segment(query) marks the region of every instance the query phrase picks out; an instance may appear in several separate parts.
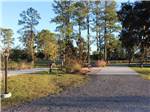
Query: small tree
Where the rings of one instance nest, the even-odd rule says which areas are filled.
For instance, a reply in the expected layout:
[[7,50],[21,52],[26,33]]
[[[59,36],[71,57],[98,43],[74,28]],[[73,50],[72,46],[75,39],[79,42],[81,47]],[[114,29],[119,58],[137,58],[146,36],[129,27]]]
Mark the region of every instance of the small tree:
[[13,44],[14,38],[11,36],[13,36],[13,32],[12,29],[0,28],[0,34],[1,32],[0,36],[1,34],[0,39],[1,42],[0,46],[2,50],[6,50],[6,49],[10,50]]
[[43,52],[45,56],[46,59],[54,59],[52,60],[56,59],[57,55],[58,47],[57,42],[55,36],[55,34],[50,32],[49,30],[42,30],[42,31],[38,33],[37,37],[38,45],[38,50]]

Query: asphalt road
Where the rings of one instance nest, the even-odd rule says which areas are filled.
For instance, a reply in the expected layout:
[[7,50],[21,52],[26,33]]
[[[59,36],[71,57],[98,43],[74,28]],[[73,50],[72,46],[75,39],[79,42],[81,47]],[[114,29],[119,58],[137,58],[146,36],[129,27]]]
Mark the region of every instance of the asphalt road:
[[[123,68],[119,67],[107,67],[101,70],[96,70],[96,73],[92,73],[89,75],[90,81],[85,85],[77,88],[73,88],[66,91],[58,95],[54,96],[50,96],[32,101],[33,102],[23,104],[16,107],[12,107],[6,110],[1,111],[4,112],[150,112],[150,81],[142,78],[129,68],[127,67]],[[117,73],[117,75],[114,74]],[[121,71],[124,70],[123,72]],[[129,75],[127,74],[130,73]]]
[[[11,76],[24,74],[33,73],[41,71],[48,71],[50,69],[48,68],[32,68],[32,69],[18,70],[9,70],[8,72],[8,76]],[[4,74],[4,70],[3,72],[0,73],[3,74]]]

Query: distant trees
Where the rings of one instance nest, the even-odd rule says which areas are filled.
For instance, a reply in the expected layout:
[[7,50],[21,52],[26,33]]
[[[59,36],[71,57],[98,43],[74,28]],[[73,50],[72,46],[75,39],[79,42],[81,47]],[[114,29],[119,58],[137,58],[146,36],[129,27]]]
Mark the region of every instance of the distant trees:
[[127,49],[128,53],[129,61],[130,63],[134,53],[135,53],[134,49],[136,46],[140,50],[141,56],[141,63],[143,63],[144,59],[147,55],[148,54],[148,50],[150,47],[150,30],[149,32],[150,24],[149,18],[150,16],[150,2],[148,1],[138,1],[140,2],[130,3],[123,3],[121,7],[121,9],[118,13],[119,19],[122,25],[121,40],[124,46]]
[[[150,23],[149,18],[150,14],[149,9],[150,2],[146,1],[141,1],[133,3],[123,3],[120,10],[116,13],[116,3],[114,0],[110,1],[90,1],[92,0],[84,1],[79,0],[77,1],[67,0],[69,1],[63,0],[59,1],[55,0],[53,3],[53,8],[56,16],[50,21],[56,23],[56,31],[60,33],[56,34],[44,29],[42,31],[36,32],[36,26],[38,25],[41,18],[37,10],[33,9],[32,7],[20,13],[20,19],[18,20],[18,24],[23,27],[17,32],[21,35],[20,38],[23,43],[25,47],[24,51],[28,53],[28,61],[31,61],[34,65],[35,57],[35,53],[39,58],[52,59],[56,59],[59,53],[60,58],[63,58],[64,64],[69,67],[75,60],[79,64],[84,65],[90,62],[90,55],[91,45],[96,43],[97,51],[98,52],[94,52],[94,58],[100,59],[104,59],[106,61],[113,59],[121,59],[125,57],[125,50],[128,55],[129,62],[131,62],[136,50],[140,52],[142,63],[144,59],[148,54],[150,43],[150,33],[149,29],[150,27]],[[5,38],[1,39],[6,46],[10,48],[13,41],[12,36],[13,32],[9,29],[4,29],[0,28],[1,31]],[[22,52],[17,49],[11,54],[15,54]],[[116,36],[121,29],[120,39]],[[122,30],[120,27],[120,22],[122,26]]]
[[91,1],[87,0],[89,1],[85,1],[86,8],[87,12],[86,10],[87,13],[86,18],[86,22],[87,36],[87,63],[90,64],[90,43],[91,45],[90,38],[90,24],[91,18],[90,20],[91,16]]
[[56,60],[58,50],[57,39],[56,41],[56,36],[53,32],[52,34],[49,30],[42,30],[42,31],[38,33],[37,37],[37,41],[38,51],[44,54],[45,55],[45,59],[49,60],[48,59],[54,60],[55,58]]
[[119,30],[118,19],[116,11],[116,2],[114,1],[105,1],[105,7],[103,19],[104,21],[104,44],[105,42],[104,47],[104,59],[107,60],[108,60],[108,55],[107,57],[108,53],[107,54],[109,42],[110,41],[116,31],[117,32]]
[[[91,43],[90,36],[91,31],[95,31],[96,33],[97,47],[97,53],[98,51],[100,56],[101,55],[101,58],[105,58],[106,61],[108,53],[107,52],[109,44],[111,40],[111,38],[114,38],[114,32],[118,31],[119,27],[117,23],[118,22],[115,4],[115,1],[106,1],[108,2],[100,1],[54,1],[53,7],[56,15],[56,17],[51,20],[60,26],[56,26],[56,30],[60,32],[61,37],[64,43],[68,43],[72,43],[73,47],[74,47],[73,41],[76,41],[77,48],[76,50],[78,51],[76,57],[77,55],[76,59],[78,59],[78,62],[82,64],[83,58],[83,54],[86,59],[86,63],[87,61],[89,64],[90,56],[90,47]],[[82,31],[87,29],[87,38],[83,37]],[[102,57],[102,50],[104,51],[105,57]],[[67,44],[64,47],[65,50],[68,47]],[[65,52],[64,55],[67,55],[67,52]],[[91,24],[93,25],[91,30]],[[72,52],[68,52],[69,54]],[[72,59],[71,55],[70,59]],[[66,57],[69,58],[68,56]],[[100,52],[101,49],[101,53]]]
[[120,26],[118,24],[118,19],[116,11],[116,5],[115,1],[94,1],[93,4],[93,14],[94,16],[93,21],[94,25],[93,23],[93,28],[96,33],[96,39],[97,51],[100,56],[98,57],[101,58],[102,58],[106,60],[106,62],[109,57],[107,56],[108,54],[108,47],[110,42],[108,41],[112,41],[111,40],[116,37],[114,37],[114,33],[117,32],[120,28]]
[[39,23],[39,21],[41,18],[38,12],[36,11],[38,10],[36,10],[31,7],[29,8],[25,11],[22,11],[22,13],[20,13],[20,19],[18,20],[18,24],[24,26],[18,31],[21,35],[20,40],[21,38],[21,40],[24,44],[25,45],[29,55],[31,56],[31,60],[33,65],[34,65],[34,62],[35,58],[34,60],[35,44],[35,38],[36,32],[35,25],[36,27]]
[[112,37],[113,38],[109,39],[109,43],[107,47],[107,53],[108,55],[107,56],[109,60],[115,60],[120,59],[121,60],[127,58],[125,56],[126,54],[124,48],[122,47],[122,43],[121,42],[118,38]]
[[6,50],[6,49],[10,50],[12,47],[12,46],[14,39],[12,36],[13,36],[13,32],[12,29],[6,28],[0,28],[0,34],[1,32],[0,37],[0,42],[1,40],[0,46],[1,50]]
[[88,12],[88,10],[85,3],[81,1],[78,1],[73,4],[75,8],[74,7],[73,13],[72,17],[73,15],[73,21],[78,28],[77,39],[77,43],[79,51],[79,55],[80,63],[82,63],[83,51],[83,40],[84,40],[82,36],[81,35],[81,31],[85,29],[86,25],[86,19]]
[[29,55],[28,55],[26,50],[18,48],[19,47],[14,47],[16,48],[11,49],[9,58],[10,58],[11,61],[19,62],[22,61],[27,61],[28,62],[30,58],[29,59]]
[[93,16],[92,20],[93,18],[93,24],[92,28],[93,26],[92,31],[94,31],[96,34],[96,39],[95,37],[96,40],[97,54],[101,56],[98,56],[98,58],[102,58],[102,53],[101,49],[102,47],[102,43],[104,39],[103,35],[104,25],[104,20],[103,22],[102,17],[104,10],[103,12],[104,6],[102,5],[102,1],[94,1],[92,4],[93,8],[92,6],[92,12]]
[[60,41],[62,42],[61,47],[61,51],[60,51],[63,56],[62,55],[64,63],[67,65],[71,63],[71,59],[73,59],[73,49],[72,38],[73,28],[73,24],[71,20],[72,16],[72,10],[74,9],[73,4],[72,6],[73,1],[57,1],[55,0],[53,4],[53,8],[56,15],[56,17],[54,17],[51,21],[56,23],[57,24],[56,31],[59,31],[60,33],[60,39],[61,37]]

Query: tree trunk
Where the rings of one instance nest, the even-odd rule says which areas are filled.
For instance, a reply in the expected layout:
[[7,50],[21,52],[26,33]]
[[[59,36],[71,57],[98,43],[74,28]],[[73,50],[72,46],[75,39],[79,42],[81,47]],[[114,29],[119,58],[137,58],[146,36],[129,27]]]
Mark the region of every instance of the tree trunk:
[[87,17],[87,33],[88,45],[88,57],[87,58],[88,62],[87,60],[88,64],[90,64],[90,39],[89,35],[90,37],[89,32],[90,34],[89,29],[89,14]]
[[79,24],[79,36],[78,40],[79,52],[79,59],[82,64],[81,60],[82,62],[82,50],[81,46],[82,48],[81,43],[81,26],[79,22],[78,26]]
[[144,59],[145,59],[147,52],[146,54],[147,49],[146,51],[146,46],[143,45],[142,47],[141,54],[141,65],[140,63],[141,67],[143,67]]
[[101,44],[100,39],[101,41],[100,30],[99,33],[99,54],[100,58],[102,58],[101,53]]
[[107,40],[106,33],[106,29],[105,27],[104,36],[104,60],[107,61]]
[[133,60],[134,50],[134,49],[135,48],[129,48],[128,53],[128,57],[129,63],[130,65]]
[[[97,44],[96,42],[97,46],[97,50],[98,58],[99,60],[99,31],[98,26],[99,28],[98,21],[99,18],[97,17],[99,16],[98,12],[96,12],[96,36]],[[99,8],[97,3],[96,5],[96,9],[98,9]]]
[[31,49],[30,47],[31,53],[31,63],[33,67],[34,65],[35,60],[34,53],[34,37],[32,25],[31,26],[31,34],[30,39],[31,37],[31,41],[30,45],[31,43]]
[[[105,29],[104,29],[104,60],[107,61],[107,25],[106,25],[106,19],[105,19]],[[105,1],[105,16],[106,16],[106,7],[107,7],[107,1]],[[105,17],[106,18],[106,17]]]

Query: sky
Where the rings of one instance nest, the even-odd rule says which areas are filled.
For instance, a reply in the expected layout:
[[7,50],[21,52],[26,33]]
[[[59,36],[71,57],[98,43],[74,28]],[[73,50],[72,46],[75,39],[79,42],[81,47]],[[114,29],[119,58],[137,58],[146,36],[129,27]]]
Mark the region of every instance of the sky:
[[39,31],[43,29],[47,29],[53,32],[55,32],[55,25],[54,23],[50,23],[51,18],[55,17],[54,16],[54,13],[52,9],[52,1],[48,2],[47,1],[41,2],[43,1],[35,2],[31,0],[31,1],[26,2],[22,1],[24,2],[18,1],[3,1],[1,4],[1,14],[0,19],[1,17],[1,23],[0,27],[6,28],[10,28],[13,29],[14,34],[13,36],[15,39],[15,45],[13,46],[19,46],[17,45],[21,44],[18,39],[19,35],[17,32],[22,26],[19,26],[18,23],[18,19],[20,18],[19,15],[22,11],[28,9],[30,7],[32,7],[37,10],[41,17],[41,20],[40,20],[38,25],[36,27],[37,30]]
[[[15,39],[14,43],[15,43],[13,47],[20,46],[21,46],[21,44],[18,39],[19,35],[17,32],[22,26],[19,26],[18,23],[19,15],[23,10],[27,10],[30,6],[31,7],[37,10],[41,17],[41,21],[40,19],[38,26],[36,26],[37,31],[41,31],[43,29],[47,29],[51,31],[51,32],[55,32],[56,24],[49,21],[51,20],[51,19],[55,17],[55,16],[52,5],[53,1],[54,0],[0,0],[0,27],[5,28],[11,28],[13,30],[14,34],[13,36]],[[118,8],[120,4],[121,2],[130,1],[134,1],[132,0],[116,0]],[[92,48],[96,50],[96,48],[94,47]]]

